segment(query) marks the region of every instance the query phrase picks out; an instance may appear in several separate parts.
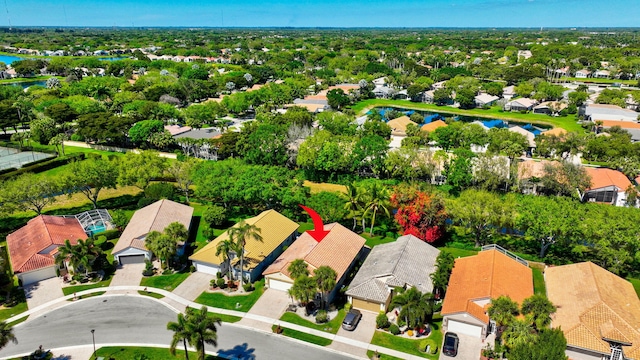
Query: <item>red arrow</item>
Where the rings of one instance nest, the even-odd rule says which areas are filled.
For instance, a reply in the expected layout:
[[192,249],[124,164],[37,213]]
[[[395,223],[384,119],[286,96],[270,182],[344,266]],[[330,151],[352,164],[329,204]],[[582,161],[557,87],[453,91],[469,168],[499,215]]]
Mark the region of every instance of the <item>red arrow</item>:
[[319,214],[312,209],[307,207],[303,205],[299,205],[302,209],[308,213],[312,220],[314,225],[314,230],[309,230],[306,232],[310,235],[318,242],[322,241],[329,231],[324,230],[324,225],[321,218]]

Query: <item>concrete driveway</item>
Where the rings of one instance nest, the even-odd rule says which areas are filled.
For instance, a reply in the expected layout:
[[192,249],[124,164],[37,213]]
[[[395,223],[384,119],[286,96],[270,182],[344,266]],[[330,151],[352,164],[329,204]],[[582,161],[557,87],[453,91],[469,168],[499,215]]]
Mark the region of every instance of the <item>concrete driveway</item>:
[[29,310],[48,302],[64,296],[61,285],[61,278],[55,277],[27,285],[24,288],[26,298]]
[[282,315],[291,301],[287,293],[286,292],[273,289],[267,289],[249,311],[247,315],[237,323],[241,325],[266,331],[271,331],[271,324],[255,319],[264,317],[272,319],[275,323]]
[[190,301],[194,301],[196,298],[210,287],[210,280],[216,277],[213,275],[207,274],[200,272],[194,272],[187,277],[173,292],[175,294]]
[[[457,334],[459,338],[458,355],[457,353],[456,359],[460,359],[479,360],[483,346],[482,339],[473,336],[462,334]],[[445,355],[441,351],[439,359],[442,360],[452,360],[453,358]],[[440,349],[442,349],[442,343]]]
[[120,265],[113,276],[110,286],[139,286],[142,278],[143,277],[142,273],[145,268],[145,264],[143,263],[141,264],[130,264]]
[[[366,343],[370,343],[375,332],[376,326],[376,321],[375,321],[377,314],[366,311],[361,311],[362,317],[355,330],[351,331],[344,330],[342,327],[338,330],[337,336]],[[354,355],[366,358],[366,349],[349,345],[342,342],[335,341],[327,347],[340,351],[342,351]]]

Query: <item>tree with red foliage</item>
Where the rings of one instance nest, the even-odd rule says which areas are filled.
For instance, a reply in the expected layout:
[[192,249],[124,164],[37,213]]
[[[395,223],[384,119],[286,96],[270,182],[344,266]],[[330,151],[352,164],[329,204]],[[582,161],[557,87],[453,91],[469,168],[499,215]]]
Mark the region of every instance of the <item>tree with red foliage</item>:
[[413,189],[410,190],[398,188],[391,196],[391,202],[393,206],[398,208],[395,217],[396,221],[402,229],[404,235],[413,235],[429,243],[437,242],[444,234],[445,221],[447,217],[443,199],[439,196],[435,194]]

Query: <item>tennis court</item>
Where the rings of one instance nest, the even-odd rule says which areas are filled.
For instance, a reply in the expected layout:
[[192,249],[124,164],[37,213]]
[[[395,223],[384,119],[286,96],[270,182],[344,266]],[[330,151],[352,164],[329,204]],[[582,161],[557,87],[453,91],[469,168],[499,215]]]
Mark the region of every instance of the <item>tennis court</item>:
[[19,168],[32,162],[51,157],[55,156],[51,154],[42,153],[38,152],[28,151],[21,152],[17,149],[2,147],[0,147],[0,171],[9,168]]

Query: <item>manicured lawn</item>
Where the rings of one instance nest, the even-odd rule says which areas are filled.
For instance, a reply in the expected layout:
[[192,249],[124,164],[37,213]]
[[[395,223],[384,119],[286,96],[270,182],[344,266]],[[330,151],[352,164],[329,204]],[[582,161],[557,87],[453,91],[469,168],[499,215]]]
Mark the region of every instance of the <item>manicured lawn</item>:
[[[282,328],[282,335],[300,340],[314,344],[322,346],[327,346],[331,344],[332,340],[320,337],[302,332],[295,330],[286,328]],[[276,329],[276,325],[272,325],[272,330]]]
[[0,321],[4,321],[14,316],[24,312],[27,311],[28,307],[26,302],[22,302],[10,308],[0,310]]
[[152,292],[144,291],[138,291],[139,294],[145,296],[147,296],[158,299],[164,298],[164,296],[160,294]]
[[640,279],[634,278],[629,278],[626,280],[629,280],[632,284],[639,298],[640,298]]
[[303,184],[304,186],[309,188],[312,195],[313,194],[318,193],[323,191],[341,193],[346,193],[346,187],[343,185],[328,183],[318,183],[307,180],[305,180]]
[[562,80],[571,82],[575,81],[584,83],[603,84],[608,84],[619,83],[635,86],[639,83],[635,80],[625,80],[615,79],[593,78],[582,78],[568,77],[564,77],[559,79]]
[[245,312],[249,311],[264,291],[264,280],[255,283],[255,290],[247,295],[228,296],[219,292],[213,293],[203,292],[194,302],[209,306],[214,307]]
[[375,107],[396,107],[409,109],[429,111],[447,114],[469,116],[504,120],[544,125],[556,127],[561,127],[569,131],[574,131],[585,132],[582,128],[576,121],[576,116],[572,115],[565,117],[553,117],[545,115],[535,114],[522,114],[515,112],[504,112],[497,106],[487,109],[474,109],[464,110],[446,106],[438,106],[434,104],[418,103],[411,102],[407,100],[397,100],[369,99],[357,103],[351,107],[358,115],[363,115],[367,111]]
[[365,245],[366,245],[372,248],[378,245],[395,241],[396,239],[395,237],[391,237],[379,235],[375,235],[374,231],[374,236],[370,236],[368,232],[367,232],[359,234],[366,239],[366,241]]
[[[84,295],[80,296],[77,297],[78,300],[102,295],[106,293],[106,291],[99,291],[101,292],[97,292]],[[66,301],[74,301],[74,299],[69,299]]]
[[65,295],[69,295],[86,290],[96,288],[103,287],[107,287],[109,286],[112,279],[112,275],[109,278],[100,282],[92,284],[82,285],[63,287],[62,290],[64,294]]
[[315,323],[315,318],[310,317],[311,321],[308,320],[301,317],[297,314],[289,312],[284,313],[280,320],[299,325],[311,328],[316,330],[328,332],[333,334],[337,333],[346,314],[343,308],[338,313],[336,317],[332,319],[327,323],[323,324],[319,324]]
[[440,247],[439,250],[450,253],[454,256],[454,258],[462,257],[466,257],[475,255],[479,252],[476,250],[472,250],[455,248],[447,247]]
[[169,275],[161,275],[149,277],[143,277],[141,281],[140,286],[151,287],[157,288],[169,291],[172,291],[192,273],[186,272],[183,273],[176,273]]
[[[127,360],[135,360],[139,359],[141,355],[145,355],[147,359],[155,359],[159,360],[168,359],[177,359],[175,360],[185,359],[185,355],[183,350],[177,350],[175,356],[171,355],[168,348],[138,347],[128,347],[124,346],[122,347],[105,347],[99,348],[96,352],[96,357],[91,356],[90,360],[94,360],[98,357],[103,357],[104,359]],[[222,358],[216,357],[208,354],[205,358],[207,360],[222,360]],[[197,353],[189,351],[189,359],[197,359]]]
[[[380,353],[378,353],[379,357],[380,360],[403,360],[403,359],[388,355]],[[373,359],[373,357],[375,354],[375,352],[370,350],[368,351],[367,352],[367,357],[371,359]]]
[[[540,294],[546,296],[546,288],[544,278],[544,276],[541,270],[537,268],[532,268],[533,277],[534,289],[534,293],[536,294]],[[638,290],[636,287],[636,291]]]
[[222,322],[233,323],[240,321],[243,318],[235,316],[223,314],[212,312],[208,312],[208,316],[213,317],[218,317]]
[[443,338],[443,335],[441,331],[442,321],[441,317],[438,315],[434,315],[434,320],[432,324],[432,332],[428,339],[431,339],[438,347],[438,351],[435,355],[430,355],[420,351],[418,347],[420,342],[425,339],[424,337],[415,339],[411,339],[395,336],[386,332],[376,330],[372,340],[371,344],[380,346],[429,359],[439,359],[439,353]]

